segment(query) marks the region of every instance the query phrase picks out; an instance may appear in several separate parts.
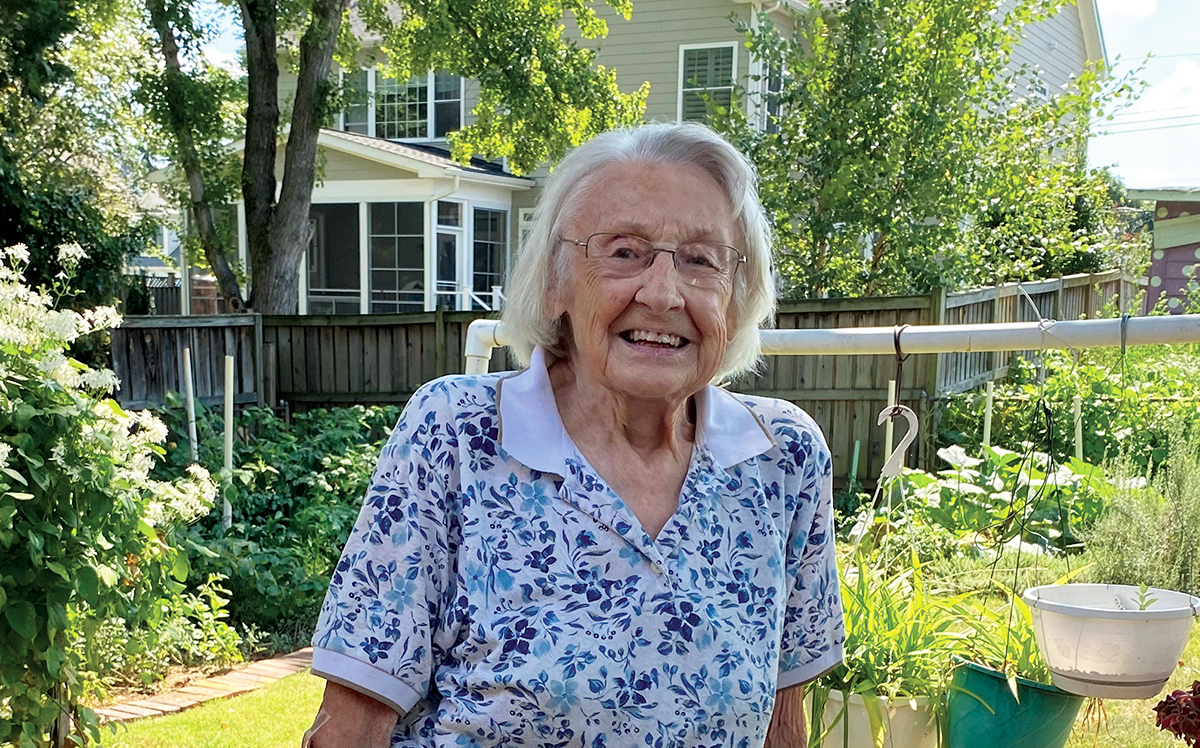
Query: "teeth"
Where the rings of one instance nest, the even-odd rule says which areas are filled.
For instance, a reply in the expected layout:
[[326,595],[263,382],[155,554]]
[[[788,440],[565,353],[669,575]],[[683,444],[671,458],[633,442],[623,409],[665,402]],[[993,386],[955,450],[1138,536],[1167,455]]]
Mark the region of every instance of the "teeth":
[[679,336],[665,333],[655,332],[644,330],[633,330],[628,333],[631,340],[635,342],[643,340],[653,342],[669,345],[673,347],[679,347],[682,343],[683,339]]

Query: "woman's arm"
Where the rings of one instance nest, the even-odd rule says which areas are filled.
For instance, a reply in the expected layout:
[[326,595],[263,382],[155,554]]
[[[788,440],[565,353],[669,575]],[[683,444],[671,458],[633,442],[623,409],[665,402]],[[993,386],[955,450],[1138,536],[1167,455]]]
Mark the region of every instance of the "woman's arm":
[[388,748],[391,736],[399,717],[393,708],[368,696],[334,682],[328,680],[323,700],[313,725],[307,733],[303,748]]
[[807,748],[807,733],[804,709],[804,689],[801,684],[777,692],[771,721],[769,725],[764,748]]

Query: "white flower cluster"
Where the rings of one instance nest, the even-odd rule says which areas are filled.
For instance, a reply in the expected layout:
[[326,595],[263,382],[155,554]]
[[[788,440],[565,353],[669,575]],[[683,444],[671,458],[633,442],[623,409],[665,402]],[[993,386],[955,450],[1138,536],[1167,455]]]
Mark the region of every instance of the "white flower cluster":
[[87,253],[78,243],[72,242],[63,244],[58,247],[58,260],[61,266],[69,270],[76,269],[82,260],[87,258]]
[[217,486],[211,479],[209,473],[201,466],[193,465],[188,468],[188,480],[171,483],[152,481],[155,497],[148,503],[145,519],[152,527],[159,527],[171,523],[188,523],[195,520],[209,510],[214,504],[217,494]]

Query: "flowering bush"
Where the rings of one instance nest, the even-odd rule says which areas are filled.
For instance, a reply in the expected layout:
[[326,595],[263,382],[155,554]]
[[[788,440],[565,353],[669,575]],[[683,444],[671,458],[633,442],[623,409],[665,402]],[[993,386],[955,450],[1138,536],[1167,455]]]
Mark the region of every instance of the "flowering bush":
[[1156,713],[1156,725],[1162,730],[1169,732],[1190,746],[1200,745],[1200,681],[1195,681],[1189,690],[1177,689],[1167,696],[1153,709]]
[[[0,250],[0,744],[45,745],[53,731],[71,730],[80,744],[85,729],[98,740],[95,716],[85,709],[70,721],[62,719],[84,694],[75,670],[79,653],[71,646],[73,623],[81,618],[121,619],[134,624],[153,620],[164,598],[181,595],[188,570],[187,557],[173,546],[173,533],[211,507],[217,490],[205,470],[194,466],[182,480],[164,481],[148,477],[168,432],[151,413],[130,414],[105,398],[119,383],[110,371],[89,368],[66,353],[76,339],[121,323],[114,309],[106,307],[84,312],[54,309],[53,293],[28,289],[21,274],[29,259],[21,245]],[[58,256],[66,270],[56,279],[64,284],[83,255],[76,246],[64,246]]]

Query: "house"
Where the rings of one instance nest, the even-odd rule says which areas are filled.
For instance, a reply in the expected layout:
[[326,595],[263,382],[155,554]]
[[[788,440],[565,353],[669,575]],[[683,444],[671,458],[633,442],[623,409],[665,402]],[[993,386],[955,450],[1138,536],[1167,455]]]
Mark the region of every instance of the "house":
[[1181,313],[1185,311],[1189,284],[1200,279],[1200,187],[1186,188],[1131,189],[1127,192],[1130,200],[1155,200],[1152,259],[1149,267],[1146,306],[1151,309],[1162,302],[1169,313]]
[[[445,136],[467,122],[478,95],[475,82],[431,71],[402,82],[387,78],[368,65],[365,69],[340,71],[346,85],[367,93],[362,102],[348,107],[318,139],[324,166],[313,195],[314,240],[301,269],[300,314],[387,313],[435,309],[496,309],[501,301],[511,255],[531,217],[546,170],[524,178],[508,173],[502,166],[478,161],[464,167],[450,159]],[[802,9],[801,0],[635,0],[632,20],[626,21],[601,2],[594,6],[610,27],[607,39],[581,41],[598,50],[597,62],[616,69],[623,91],[651,83],[645,117],[651,122],[705,119],[703,92],[732,102],[736,86],[768,85],[760,62],[751,59],[731,17],[754,25],[764,9],[786,26],[788,7]],[[1092,63],[1106,60],[1095,0],[1079,0],[1055,16],[1030,28],[1013,61],[1042,69],[1041,79],[1027,82],[1030,94],[1048,96]],[[238,203],[239,252],[245,264],[244,212]],[[292,87],[285,78],[279,87],[285,102]],[[749,112],[755,121],[764,122],[762,112]],[[194,286],[191,272],[184,287]]]

